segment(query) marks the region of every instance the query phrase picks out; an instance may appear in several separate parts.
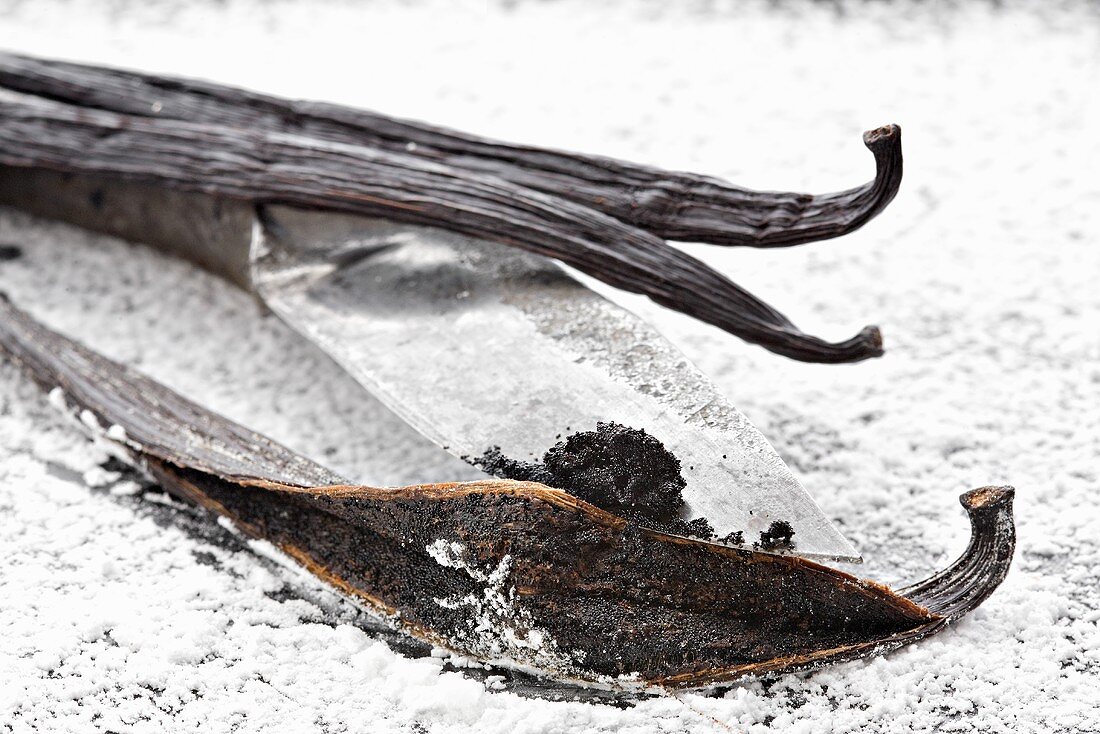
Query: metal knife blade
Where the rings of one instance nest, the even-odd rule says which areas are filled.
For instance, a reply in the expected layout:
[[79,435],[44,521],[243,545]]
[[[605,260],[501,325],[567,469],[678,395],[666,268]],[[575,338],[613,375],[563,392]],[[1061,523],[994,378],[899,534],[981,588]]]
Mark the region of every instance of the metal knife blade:
[[610,421],[649,432],[682,461],[688,518],[706,516],[719,537],[740,530],[749,544],[779,519],[789,522],[794,532],[791,553],[806,557],[858,562],[860,556],[829,521],[760,432],[720,394],[710,380],[648,324],[582,285],[549,259],[436,229],[271,206],[258,218],[246,203],[109,178],[0,167],[0,202],[147,244],[200,265],[255,293],[290,326],[317,345],[408,423],[458,456],[476,458],[495,446],[513,459],[535,459],[565,436]]
[[688,518],[705,516],[720,537],[739,530],[749,545],[779,519],[791,524],[796,555],[857,562],[858,554],[822,512],[760,432],[718,392],[714,384],[651,326],[578,282],[551,260],[501,245],[430,228],[270,206],[254,225],[251,258],[252,286],[274,313],[315,343],[404,420],[455,455],[471,460],[494,448],[513,460],[537,460],[560,439],[608,421],[643,429],[661,441],[682,463]]

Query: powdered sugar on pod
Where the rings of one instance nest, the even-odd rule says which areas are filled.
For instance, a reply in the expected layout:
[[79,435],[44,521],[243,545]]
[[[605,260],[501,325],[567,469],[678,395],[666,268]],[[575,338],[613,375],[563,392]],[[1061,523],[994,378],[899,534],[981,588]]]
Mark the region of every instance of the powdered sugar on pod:
[[82,409],[79,414],[79,420],[86,428],[96,434],[103,434],[104,432],[96,415],[88,409]]
[[64,390],[60,386],[56,386],[49,391],[48,396],[48,403],[57,410],[64,414],[71,414],[71,410],[67,402]]
[[493,569],[479,568],[467,560],[465,547],[460,543],[438,539],[424,548],[439,565],[464,571],[471,579],[484,584],[480,592],[459,596],[435,598],[435,603],[448,610],[465,609],[469,617],[468,629],[459,633],[459,640],[480,657],[499,665],[534,671],[554,671],[556,675],[576,670],[585,663],[580,651],[564,652],[545,630],[537,628],[530,614],[522,609],[514,585],[508,583],[513,561],[507,554]]

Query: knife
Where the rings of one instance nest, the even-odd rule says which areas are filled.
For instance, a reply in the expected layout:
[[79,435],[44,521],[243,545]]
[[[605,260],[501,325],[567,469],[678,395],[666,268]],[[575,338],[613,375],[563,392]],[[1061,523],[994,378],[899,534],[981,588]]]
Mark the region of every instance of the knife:
[[499,244],[438,229],[364,217],[245,202],[99,175],[65,174],[43,169],[0,166],[0,203],[142,243],[193,262],[250,291],[300,335],[311,341],[400,417],[448,451],[476,465],[490,451],[518,461],[534,461],[566,437],[608,421],[647,431],[680,460],[684,481],[685,519],[705,516],[714,530],[712,541],[733,536],[750,546],[781,522],[790,525],[792,546],[774,551],[810,558],[859,562],[861,557],[828,519],[764,437],[684,355],[647,323],[578,282],[550,259]]

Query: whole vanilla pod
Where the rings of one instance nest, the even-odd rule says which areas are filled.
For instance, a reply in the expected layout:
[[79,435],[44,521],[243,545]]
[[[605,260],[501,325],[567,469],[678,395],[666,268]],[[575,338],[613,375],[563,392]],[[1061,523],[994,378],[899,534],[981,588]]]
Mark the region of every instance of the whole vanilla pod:
[[863,140],[874,156],[877,174],[871,182],[844,191],[822,195],[754,191],[711,177],[685,172],[674,172],[609,158],[501,142],[422,123],[329,103],[289,100],[214,83],[0,53],[0,86],[68,104],[141,116],[300,134],[321,140],[368,146],[420,157],[474,173],[492,176],[592,208],[663,239],[758,247],[783,247],[842,236],[861,227],[885,208],[896,195],[903,175],[900,130],[895,124],[865,132]]
[[575,202],[410,155],[279,132],[117,114],[32,98],[0,102],[0,166],[111,176],[259,203],[279,203],[379,217],[406,223],[433,226],[518,247],[556,259],[620,289],[639,294],[792,359],[813,362],[852,362],[882,355],[881,335],[876,327],[867,327],[849,340],[833,343],[802,332],[786,317],[705,264],[651,234]]

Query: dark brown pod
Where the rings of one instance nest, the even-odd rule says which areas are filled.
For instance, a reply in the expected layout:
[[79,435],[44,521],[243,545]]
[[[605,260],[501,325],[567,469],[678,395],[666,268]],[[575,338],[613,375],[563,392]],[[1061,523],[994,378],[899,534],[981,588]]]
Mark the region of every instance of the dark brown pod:
[[727,548],[642,529],[562,491],[530,482],[490,481],[381,488],[348,485],[326,469],[253,432],[205,410],[164,387],[49,330],[4,300],[0,304],[0,347],[81,417],[172,493],[231,519],[247,534],[270,541],[316,575],[369,607],[398,629],[439,646],[482,661],[525,668],[553,678],[619,688],[709,688],[746,676],[791,671],[886,652],[941,630],[985,600],[1006,575],[1014,548],[1011,487],[986,487],[961,497],[972,523],[972,542],[962,557],[943,572],[899,592],[796,557]]
[[793,359],[827,363],[853,362],[883,355],[879,329],[867,326],[851,338],[835,343],[802,332],[785,316],[699,260],[652,235],[595,210],[489,176],[478,175],[408,155],[278,132],[131,116],[37,100],[30,103],[0,102],[0,165],[34,173],[41,170],[98,176],[208,194],[223,199],[261,203],[284,203],[304,208],[333,210],[450,230],[555,258],[614,287],[648,296],[654,301]]
[[0,86],[69,104],[135,115],[299,134],[322,140],[366,146],[416,156],[474,173],[488,175],[595,209],[664,239],[759,247],[784,247],[840,236],[856,230],[883,210],[896,195],[902,178],[901,138],[899,126],[889,125],[864,133],[864,142],[874,156],[877,174],[871,182],[843,191],[824,195],[753,191],[715,178],[684,172],[671,172],[614,159],[502,142],[363,110],[316,102],[289,100],[207,82],[0,53]]

